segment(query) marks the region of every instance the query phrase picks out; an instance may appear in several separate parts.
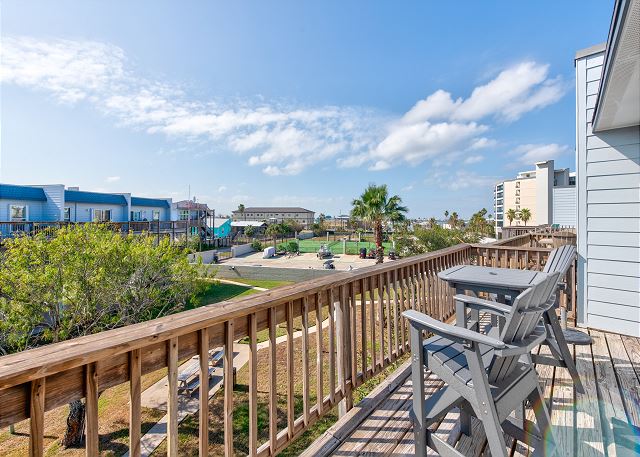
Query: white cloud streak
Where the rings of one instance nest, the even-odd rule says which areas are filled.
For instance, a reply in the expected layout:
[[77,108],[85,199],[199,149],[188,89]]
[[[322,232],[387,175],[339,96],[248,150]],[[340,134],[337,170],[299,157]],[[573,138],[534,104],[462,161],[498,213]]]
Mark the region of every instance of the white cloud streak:
[[531,165],[542,161],[559,159],[562,156],[571,152],[570,146],[553,143],[551,144],[525,144],[519,146],[510,154],[515,157],[518,163],[525,165]]
[[[492,80],[475,88],[467,98],[454,98],[448,91],[438,90],[416,104],[400,118],[394,120],[378,111],[364,108],[331,106],[307,107],[244,100],[226,101],[192,101],[180,87],[136,75],[122,48],[106,43],[57,39],[45,41],[27,37],[4,37],[2,45],[2,82],[45,92],[61,103],[70,104],[84,102],[91,103],[106,116],[113,117],[119,125],[192,142],[219,145],[245,158],[249,165],[259,167],[269,176],[294,175],[320,162],[334,161],[343,167],[367,167],[371,170],[385,170],[403,163],[414,166],[427,160],[461,160],[478,161],[478,155],[469,153],[467,158],[462,157],[469,151],[495,146],[496,141],[485,136],[490,127],[486,121],[513,122],[526,113],[556,102],[568,89],[559,77],[549,78],[549,66],[533,62],[524,62],[505,69]],[[537,155],[524,150],[523,154]]]

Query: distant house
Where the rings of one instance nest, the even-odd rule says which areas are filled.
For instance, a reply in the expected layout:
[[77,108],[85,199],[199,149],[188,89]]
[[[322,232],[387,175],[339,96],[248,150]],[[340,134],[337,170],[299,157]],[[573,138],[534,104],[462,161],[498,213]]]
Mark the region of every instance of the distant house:
[[225,238],[231,235],[232,228],[231,223],[232,223],[231,218],[214,218],[214,233],[216,238]]
[[242,213],[238,210],[233,211],[233,221],[263,221],[267,223],[280,223],[289,219],[296,221],[306,227],[311,226],[314,222],[315,212],[299,207],[246,207]]
[[233,234],[239,233],[243,233],[247,227],[254,227],[256,233],[262,233],[266,227],[267,223],[260,221],[231,221],[231,229]]
[[76,187],[65,188],[63,184],[25,186],[0,183],[0,222],[120,222],[153,220],[164,221],[172,221],[171,204],[171,199],[159,199],[136,197],[128,193],[106,193],[83,191]]
[[131,197],[131,204],[130,221],[165,221],[172,220],[171,213],[171,200],[169,199],[141,198],[143,197]]

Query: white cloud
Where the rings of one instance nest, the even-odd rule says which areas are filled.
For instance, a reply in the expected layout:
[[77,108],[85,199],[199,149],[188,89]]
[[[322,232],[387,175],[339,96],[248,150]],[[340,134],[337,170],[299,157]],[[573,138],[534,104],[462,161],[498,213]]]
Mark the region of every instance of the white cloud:
[[475,150],[488,148],[496,146],[498,143],[496,140],[487,138],[486,137],[482,137],[477,139],[470,145],[469,149],[471,150]]
[[470,188],[485,189],[492,187],[498,181],[497,177],[481,175],[467,170],[462,169],[452,172],[445,170],[437,169],[424,181],[428,184],[434,184],[438,186],[449,190],[454,191]]
[[89,103],[105,115],[114,118],[118,125],[207,145],[221,146],[245,158],[249,165],[260,167],[265,174],[273,176],[296,174],[321,162],[334,161],[341,167],[367,167],[371,170],[384,170],[402,163],[416,165],[426,160],[437,160],[443,163],[464,159],[466,152],[495,145],[495,140],[483,136],[489,129],[488,118],[512,123],[527,112],[555,103],[566,91],[566,84],[559,78],[549,78],[549,65],[532,62],[524,62],[505,69],[492,80],[475,88],[468,98],[454,98],[448,91],[438,90],[416,104],[401,117],[394,120],[377,111],[363,108],[330,106],[302,107],[286,103],[256,101],[244,99],[229,101],[194,101],[178,86],[136,75],[122,48],[106,43],[57,39],[45,41],[27,37],[4,37],[2,53],[1,82],[46,92],[61,103]]
[[525,144],[518,147],[510,154],[516,158],[517,162],[521,164],[532,165],[538,162],[557,159],[563,155],[571,152],[570,146],[553,143],[551,144]]
[[227,187],[223,185],[222,185],[218,187],[218,192],[221,193],[226,191],[227,189]]
[[89,102],[104,114],[115,118],[119,125],[197,142],[220,144],[247,158],[248,164],[261,167],[265,173],[271,175],[296,174],[313,164],[368,150],[375,144],[375,135],[383,121],[381,113],[360,108],[330,106],[305,108],[279,103],[254,102],[250,100],[235,100],[231,102],[203,102],[189,100],[181,88],[135,75],[128,63],[123,50],[117,46],[91,41],[54,40],[44,41],[26,37],[3,37],[1,82],[48,92],[58,101],[66,103]]
[[108,183],[112,183],[117,182],[121,179],[119,176],[108,176],[110,177],[106,177],[105,181]]
[[[370,170],[383,170],[403,162],[415,165],[431,158],[438,164],[450,163],[454,159],[458,159],[464,152],[495,146],[497,141],[482,136],[490,127],[481,121],[491,118],[509,122],[515,121],[527,112],[544,107],[559,100],[567,90],[566,84],[558,77],[552,79],[548,77],[549,66],[532,62],[524,62],[501,71],[492,81],[475,88],[467,99],[460,98],[454,99],[450,93],[443,90],[437,90],[423,100],[418,101],[400,120],[390,124],[385,138],[370,152],[368,160],[360,154],[353,160],[344,160],[343,164],[351,163],[358,165],[371,161]],[[469,164],[479,162],[481,156],[473,155],[467,158]]]
[[463,163],[468,165],[478,163],[484,160],[484,156],[480,155],[471,155],[464,159]]

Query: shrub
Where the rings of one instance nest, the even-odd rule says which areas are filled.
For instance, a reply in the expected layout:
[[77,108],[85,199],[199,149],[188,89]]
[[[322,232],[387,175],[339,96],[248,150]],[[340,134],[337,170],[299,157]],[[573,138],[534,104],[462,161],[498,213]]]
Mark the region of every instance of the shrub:
[[251,244],[252,249],[253,249],[256,251],[262,251],[263,247],[261,242],[257,240],[254,240]]

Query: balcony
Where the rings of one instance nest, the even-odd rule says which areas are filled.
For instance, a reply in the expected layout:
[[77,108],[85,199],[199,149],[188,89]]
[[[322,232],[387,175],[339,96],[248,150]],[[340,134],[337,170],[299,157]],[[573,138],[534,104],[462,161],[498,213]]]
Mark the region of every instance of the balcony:
[[[179,364],[195,356],[203,380],[209,377],[209,350],[224,349],[222,391],[201,400],[194,396],[195,418],[209,418],[190,433],[203,454],[271,456],[280,452],[320,421],[338,414],[340,419],[305,450],[306,455],[354,455],[369,451],[381,455],[413,454],[411,425],[407,415],[411,397],[408,366],[408,326],[400,312],[413,307],[444,321],[454,318],[453,292],[436,274],[459,263],[513,268],[542,269],[551,249],[538,247],[536,235],[525,234],[491,245],[462,244],[439,251],[287,286],[231,302],[222,302],[156,320],[80,338],[0,358],[0,428],[23,421],[32,455],[43,455],[47,413],[76,399],[86,399],[86,455],[99,455],[106,431],[100,425],[98,397],[110,388],[124,386],[128,395],[129,418],[123,432],[129,435],[130,455],[141,455],[141,378],[166,369],[168,386],[166,400],[166,446],[169,456],[184,452],[178,424],[184,399],[177,394]],[[576,393],[564,368],[538,367],[545,394],[550,404],[556,439],[568,455],[582,455],[586,447],[595,455],[610,455],[618,446],[632,446],[640,425],[639,376],[640,340],[589,330],[595,341],[592,346],[575,347],[575,355],[587,393]],[[455,414],[448,415],[438,425],[438,433],[446,433],[452,443],[476,456],[483,452],[486,441],[477,423],[470,438],[455,428]],[[560,302],[572,322],[576,315],[576,278],[574,266],[567,275]],[[234,387],[233,356],[239,352],[239,339],[246,341],[247,366],[237,372],[239,388]],[[233,415],[246,415],[247,435],[240,435]],[[359,391],[375,382],[380,385],[358,403]],[[528,453],[524,443],[510,442],[516,456]],[[437,389],[439,381],[432,377],[429,390]]]

